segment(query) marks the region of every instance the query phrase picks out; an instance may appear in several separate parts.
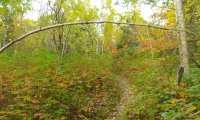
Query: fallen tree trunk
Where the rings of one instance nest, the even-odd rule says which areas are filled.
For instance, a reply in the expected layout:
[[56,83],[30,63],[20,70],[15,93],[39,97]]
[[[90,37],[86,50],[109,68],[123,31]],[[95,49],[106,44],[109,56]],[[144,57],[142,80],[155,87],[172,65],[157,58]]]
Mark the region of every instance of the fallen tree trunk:
[[146,24],[139,24],[133,23],[121,22],[105,21],[89,21],[87,22],[76,22],[66,23],[60,24],[49,26],[35,30],[28,33],[10,42],[6,45],[1,48],[0,49],[0,53],[1,53],[8,48],[14,44],[18,42],[23,40],[25,38],[33,34],[47,30],[60,27],[69,26],[75,25],[90,24],[104,24],[106,23],[111,24],[115,24],[119,25],[121,24],[128,25],[137,26],[150,27],[158,29],[171,30],[177,30],[173,28],[168,28],[157,26]]

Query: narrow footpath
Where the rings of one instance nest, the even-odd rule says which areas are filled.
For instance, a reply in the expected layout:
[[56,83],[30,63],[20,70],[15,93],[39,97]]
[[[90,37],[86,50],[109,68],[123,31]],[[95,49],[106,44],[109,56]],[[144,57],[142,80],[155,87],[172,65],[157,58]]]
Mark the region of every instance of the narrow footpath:
[[109,116],[110,117],[106,120],[119,120],[120,118],[120,116],[126,106],[128,101],[131,96],[132,92],[131,94],[131,90],[129,86],[126,78],[122,78],[118,76],[117,79],[122,90],[123,90],[123,94],[120,101],[116,106],[113,111]]

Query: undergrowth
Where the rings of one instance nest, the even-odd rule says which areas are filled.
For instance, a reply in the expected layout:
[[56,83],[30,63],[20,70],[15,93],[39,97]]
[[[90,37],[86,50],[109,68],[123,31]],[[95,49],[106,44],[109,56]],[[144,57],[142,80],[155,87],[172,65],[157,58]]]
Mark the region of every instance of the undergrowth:
[[0,55],[0,61],[1,65],[0,70],[0,119],[6,120],[15,119],[63,119],[67,119],[71,120],[76,119],[91,119],[102,120],[107,118],[114,107],[120,99],[120,88],[115,79],[115,75],[112,71],[113,63],[113,58],[111,55],[99,56],[93,56],[89,57],[85,55],[75,54],[69,54],[62,59],[55,54],[51,54],[46,50],[41,50],[37,49],[33,51],[10,53],[5,53]]
[[[172,57],[159,58],[149,59],[150,57],[142,56],[136,59],[129,59],[131,58],[124,59],[124,64],[121,64],[121,70],[122,68],[121,74],[129,79],[130,85],[133,90],[133,96],[129,100],[128,107],[124,109],[124,110],[121,116],[121,120],[152,120],[159,119],[172,120],[195,119],[200,119],[200,83],[200,79],[199,81],[200,75],[200,69],[195,68],[191,68],[191,72],[192,80],[186,80],[185,77],[180,86],[175,85],[176,75],[178,62]],[[172,60],[174,62],[168,62]]]
[[71,120],[76,119],[80,120],[84,119],[101,120],[108,118],[113,109],[119,102],[122,93],[119,84],[116,80],[116,76],[128,79],[129,86],[132,91],[132,96],[127,100],[128,102],[121,115],[121,120],[163,120],[173,120],[194,119],[198,120],[200,117],[200,86],[199,82],[200,74],[200,69],[196,68],[191,68],[191,74],[192,80],[188,80],[184,78],[179,86],[175,85],[176,74],[178,66],[178,62],[177,58],[168,56],[155,58],[150,58],[147,53],[146,55],[140,54],[135,58],[127,56],[113,56],[109,54],[105,54],[104,56],[98,55],[90,56],[73,53],[67,54],[62,60],[58,55],[50,53],[46,50],[37,49],[31,52],[29,51],[22,52],[6,53],[0,55],[0,119],[6,120],[15,119],[67,119]]

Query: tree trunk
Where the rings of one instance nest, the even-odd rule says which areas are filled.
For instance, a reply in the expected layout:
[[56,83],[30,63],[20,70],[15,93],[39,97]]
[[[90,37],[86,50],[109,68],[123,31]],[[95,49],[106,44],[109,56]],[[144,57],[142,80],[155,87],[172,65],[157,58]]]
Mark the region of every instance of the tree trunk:
[[176,14],[177,22],[178,34],[180,41],[180,57],[181,61],[180,59],[182,65],[184,66],[185,72],[186,77],[189,78],[189,58],[188,49],[188,45],[186,37],[187,37],[186,34],[185,19],[184,13],[183,2],[182,0],[175,0]]

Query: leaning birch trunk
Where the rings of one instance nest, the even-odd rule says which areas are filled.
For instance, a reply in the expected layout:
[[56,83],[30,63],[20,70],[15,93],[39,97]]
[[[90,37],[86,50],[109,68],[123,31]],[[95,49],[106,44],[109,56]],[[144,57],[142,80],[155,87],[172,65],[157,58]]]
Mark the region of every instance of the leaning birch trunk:
[[5,45],[1,48],[0,49],[0,54],[8,48],[13,45],[23,40],[27,37],[34,34],[44,31],[55,28],[67,26],[79,25],[92,24],[114,24],[118,25],[122,24],[127,25],[138,26],[145,27],[143,26],[148,27],[152,27],[157,29],[172,30],[177,30],[173,28],[168,28],[157,26],[146,24],[139,24],[133,23],[121,22],[105,21],[88,21],[86,22],[74,22],[68,23],[58,24],[50,26],[48,26],[43,28],[37,29],[27,33],[24,35],[16,39],[11,41],[7,44]]
[[188,79],[189,77],[189,60],[188,45],[186,37],[186,32],[185,21],[184,10],[183,5],[183,1],[181,0],[175,0],[175,4],[177,17],[178,27],[178,31],[180,42],[180,49],[181,63],[184,67],[185,71],[185,74]]

